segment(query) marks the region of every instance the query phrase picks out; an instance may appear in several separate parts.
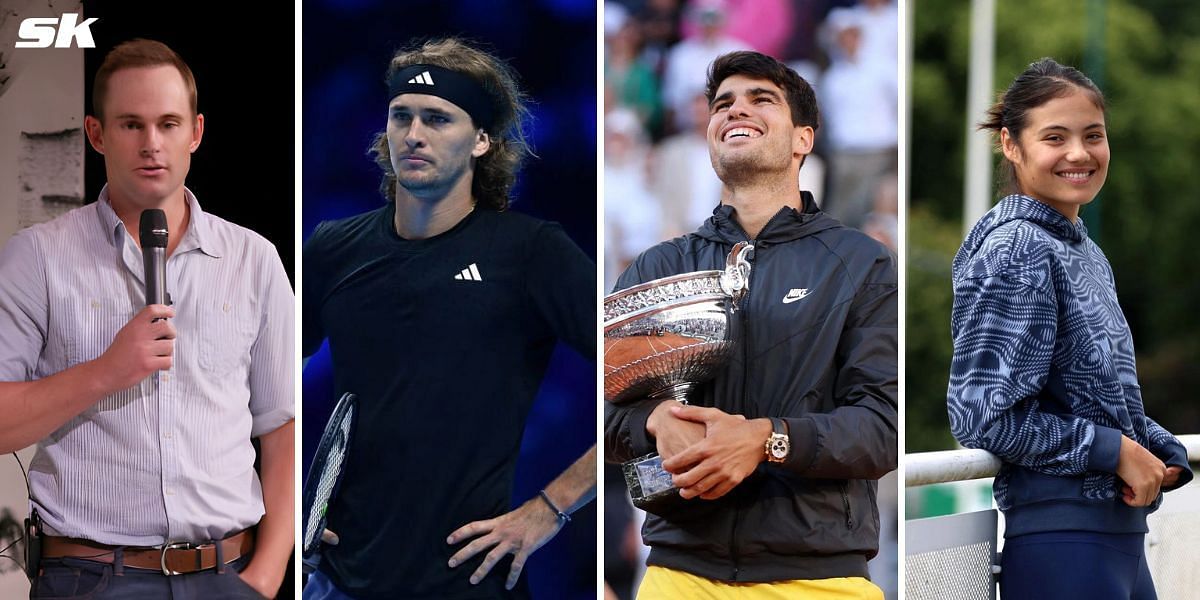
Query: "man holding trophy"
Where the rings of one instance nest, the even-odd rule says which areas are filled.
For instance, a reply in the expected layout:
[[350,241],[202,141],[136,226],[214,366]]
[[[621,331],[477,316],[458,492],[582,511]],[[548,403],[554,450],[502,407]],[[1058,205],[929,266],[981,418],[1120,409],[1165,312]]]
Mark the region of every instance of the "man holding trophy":
[[883,598],[882,591],[868,580],[867,561],[879,551],[875,480],[897,467],[897,278],[894,259],[883,246],[821,212],[811,195],[798,189],[799,169],[812,149],[819,117],[810,85],[784,64],[756,52],[734,52],[718,58],[710,68],[706,92],[710,107],[707,139],[712,164],[723,185],[721,204],[697,232],[649,248],[628,268],[605,303],[606,365],[606,459],[629,462],[625,472],[636,504],[648,510],[642,538],[651,549],[639,599],[748,597]]

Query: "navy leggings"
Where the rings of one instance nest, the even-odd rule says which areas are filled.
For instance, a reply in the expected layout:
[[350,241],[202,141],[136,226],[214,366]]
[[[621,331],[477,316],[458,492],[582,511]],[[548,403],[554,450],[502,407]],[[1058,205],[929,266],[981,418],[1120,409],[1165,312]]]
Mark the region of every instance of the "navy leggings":
[[354,600],[352,597],[334,586],[331,580],[323,573],[319,569],[310,574],[302,593],[303,600]]
[[1053,598],[1085,598],[1089,600],[1157,600],[1144,552],[1144,534],[1116,534],[1076,531],[1061,531],[1029,534],[1006,539],[1001,559],[1000,590],[1002,600],[1015,600]]

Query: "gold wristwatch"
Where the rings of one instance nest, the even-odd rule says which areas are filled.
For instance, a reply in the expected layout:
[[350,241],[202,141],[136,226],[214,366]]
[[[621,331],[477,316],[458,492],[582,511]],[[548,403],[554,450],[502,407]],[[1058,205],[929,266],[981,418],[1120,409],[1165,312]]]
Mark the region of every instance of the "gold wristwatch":
[[765,441],[764,449],[767,461],[774,463],[781,463],[785,461],[790,454],[790,440],[787,431],[786,423],[781,418],[771,417],[770,419],[772,426],[773,432]]

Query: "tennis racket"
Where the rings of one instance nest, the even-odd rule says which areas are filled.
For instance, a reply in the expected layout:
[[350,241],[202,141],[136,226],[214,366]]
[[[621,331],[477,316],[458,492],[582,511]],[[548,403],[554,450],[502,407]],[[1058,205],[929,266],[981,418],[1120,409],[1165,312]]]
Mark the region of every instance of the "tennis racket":
[[308,558],[317,552],[321,544],[321,535],[325,528],[328,508],[341,482],[356,418],[356,395],[347,392],[339,400],[325,428],[306,479],[303,493],[304,509],[304,532],[302,550],[303,557]]

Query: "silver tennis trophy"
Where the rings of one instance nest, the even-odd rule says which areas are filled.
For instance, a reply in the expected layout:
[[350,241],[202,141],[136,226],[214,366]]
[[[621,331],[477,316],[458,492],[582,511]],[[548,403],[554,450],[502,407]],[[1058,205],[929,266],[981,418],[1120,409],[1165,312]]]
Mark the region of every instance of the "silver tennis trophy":
[[[688,391],[714,377],[725,367],[741,338],[740,319],[735,317],[739,302],[747,292],[754,247],[747,241],[734,246],[727,258],[725,270],[691,272],[653,280],[606,296],[604,300],[604,336],[605,400],[618,405],[642,399],[673,399],[686,404]],[[662,468],[662,459],[656,452],[624,463],[623,469],[628,489],[635,505],[646,510],[678,496],[671,475]]]

